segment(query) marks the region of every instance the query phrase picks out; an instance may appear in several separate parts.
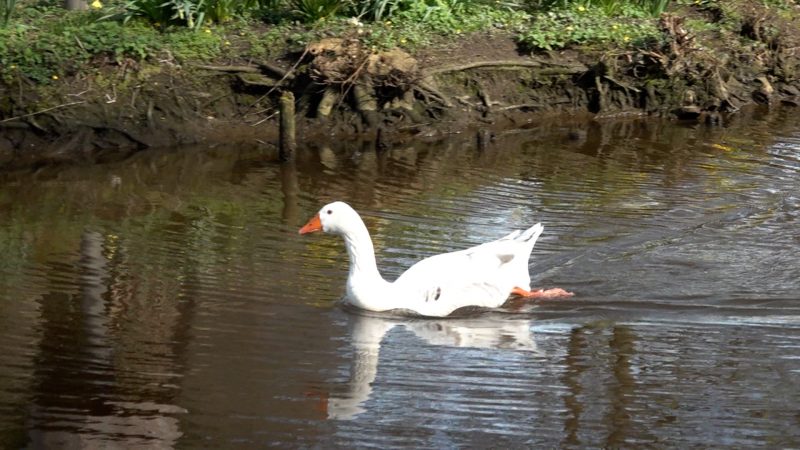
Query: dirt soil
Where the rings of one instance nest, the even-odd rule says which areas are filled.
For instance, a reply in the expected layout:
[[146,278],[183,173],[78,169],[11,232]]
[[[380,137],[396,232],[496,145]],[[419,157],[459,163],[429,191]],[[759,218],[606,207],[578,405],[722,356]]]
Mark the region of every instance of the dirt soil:
[[0,169],[9,169],[57,163],[98,162],[123,158],[141,149],[199,143],[242,143],[277,146],[279,141],[279,98],[282,91],[295,94],[295,125],[299,142],[332,139],[374,139],[377,146],[386,147],[411,139],[439,139],[451,133],[472,130],[489,140],[494,130],[533,126],[545,116],[566,115],[599,119],[629,114],[666,116],[718,126],[745,105],[757,103],[773,106],[800,105],[800,19],[779,21],[761,6],[745,13],[737,43],[723,42],[720,36],[691,34],[684,27],[688,15],[664,14],[659,22],[668,39],[662,46],[645,50],[569,50],[536,54],[519,48],[510,35],[500,30],[472,34],[456,40],[442,41],[412,56],[399,49],[376,54],[361,47],[359,42],[346,36],[314,43],[301,55],[287,55],[275,61],[233,63],[229,60],[210,65],[180,65],[168,61],[156,69],[104,67],[98,76],[77,78],[52,89],[28,85],[0,86],[0,156]]

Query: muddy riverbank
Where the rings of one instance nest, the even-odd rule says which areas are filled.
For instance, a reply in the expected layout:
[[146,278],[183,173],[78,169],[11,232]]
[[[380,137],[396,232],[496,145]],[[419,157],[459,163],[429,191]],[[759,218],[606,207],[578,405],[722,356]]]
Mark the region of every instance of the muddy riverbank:
[[57,84],[42,87],[26,81],[0,85],[0,168],[10,169],[56,163],[95,162],[123,158],[142,149],[200,143],[238,143],[271,147],[278,144],[277,100],[282,92],[291,91],[296,99],[297,130],[300,143],[334,139],[373,140],[378,147],[389,147],[410,139],[437,139],[452,133],[471,131],[484,141],[501,129],[536,126],[545,117],[584,117],[593,119],[630,114],[664,116],[716,126],[724,125],[728,116],[751,104],[798,106],[800,102],[800,36],[796,18],[778,16],[772,11],[755,3],[742,11],[736,26],[695,30],[686,24],[694,19],[714,24],[714,9],[685,9],[660,16],[659,25],[664,41],[641,49],[610,49],[586,48],[544,52],[522,48],[511,33],[500,29],[466,35],[456,41],[440,42],[411,54],[402,50],[376,51],[364,47],[356,36],[347,34],[310,43],[303,51],[262,61],[238,60],[234,54],[212,64],[164,60],[157,64],[99,65],[92,75],[78,76]]

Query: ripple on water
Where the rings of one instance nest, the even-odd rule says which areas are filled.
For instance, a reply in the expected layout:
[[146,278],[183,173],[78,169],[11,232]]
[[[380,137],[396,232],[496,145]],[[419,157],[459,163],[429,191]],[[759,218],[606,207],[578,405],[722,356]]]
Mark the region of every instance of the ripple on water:
[[[149,163],[147,153],[101,170],[65,169],[51,181],[45,177],[0,185],[0,248],[7,249],[0,273],[0,447],[87,445],[162,448],[177,446],[404,447],[608,447],[669,446],[797,447],[800,358],[798,223],[800,142],[795,119],[770,115],[744,127],[697,128],[645,122],[594,123],[574,133],[571,124],[502,136],[480,151],[471,139],[430,145],[416,142],[378,154],[361,148],[324,148],[299,154],[295,166],[280,166],[257,154],[176,152]],[[362,211],[374,237],[381,267],[390,278],[425,256],[478,244],[541,221],[546,226],[532,259],[533,284],[574,289],[578,296],[564,301],[511,303],[501,310],[441,321],[392,315],[364,316],[335,306],[344,291],[347,256],[337,236],[297,236],[297,228],[326,201],[345,199]],[[109,172],[122,181],[109,187]]]

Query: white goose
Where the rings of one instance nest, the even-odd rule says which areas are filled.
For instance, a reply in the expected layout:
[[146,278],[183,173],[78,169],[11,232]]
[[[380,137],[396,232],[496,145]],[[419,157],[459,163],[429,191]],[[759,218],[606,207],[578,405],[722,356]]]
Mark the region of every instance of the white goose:
[[460,308],[470,306],[493,308],[503,305],[511,294],[529,298],[550,298],[574,295],[560,288],[531,291],[528,261],[536,240],[544,229],[540,223],[524,231],[515,231],[500,239],[464,250],[432,256],[413,265],[394,282],[384,280],[377,268],[373,244],[366,226],[356,211],[345,202],[334,202],[325,206],[299,230],[300,234],[322,231],[340,235],[344,238],[350,261],[350,266],[346,290],[346,301],[359,308],[378,312],[399,309],[409,310],[421,315],[443,317]]

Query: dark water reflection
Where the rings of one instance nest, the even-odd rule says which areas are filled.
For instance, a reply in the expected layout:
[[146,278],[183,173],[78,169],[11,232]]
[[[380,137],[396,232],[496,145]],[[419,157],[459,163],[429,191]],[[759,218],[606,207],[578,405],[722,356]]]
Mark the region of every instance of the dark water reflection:
[[[304,152],[295,166],[279,166],[270,150],[221,148],[144,153],[120,164],[0,175],[0,448],[328,447],[581,447],[800,446],[800,119],[790,110],[740,119],[724,129],[639,121],[547,125],[501,136],[480,152],[473,137],[457,137],[437,145],[415,143],[377,155],[368,145],[322,145]],[[346,272],[342,243],[328,236],[298,237],[296,230],[322,203],[344,198],[362,211],[375,239],[380,265],[390,279],[421,257],[486,241],[539,220],[546,224],[531,266],[535,285],[564,287],[578,293],[574,299],[531,304],[514,302],[501,309],[443,321],[363,314],[338,307]]]

